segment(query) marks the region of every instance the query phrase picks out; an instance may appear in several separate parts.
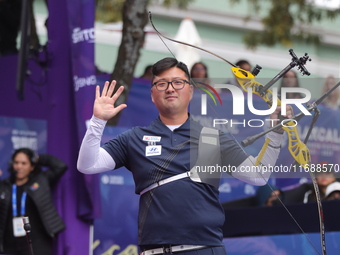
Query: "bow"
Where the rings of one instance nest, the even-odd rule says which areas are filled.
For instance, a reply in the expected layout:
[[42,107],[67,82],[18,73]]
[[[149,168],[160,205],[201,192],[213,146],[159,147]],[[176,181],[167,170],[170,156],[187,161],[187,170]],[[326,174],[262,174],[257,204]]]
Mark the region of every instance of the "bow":
[[[259,96],[270,106],[272,106],[273,99],[273,95],[269,88],[271,86],[277,81],[287,72],[298,64],[299,70],[308,75],[310,74],[303,65],[304,65],[309,58],[307,54],[301,58],[297,58],[291,49],[290,52],[294,60],[265,86],[257,82],[255,78],[261,67],[257,66],[252,73],[239,68],[228,60],[212,52],[197,46],[193,45],[170,38],[160,33],[153,24],[151,12],[149,12],[149,21],[161,40],[173,56],[175,57],[162,38],[162,37],[173,42],[195,48],[208,53],[226,62],[232,66],[232,71],[238,82],[244,91],[248,91],[250,89],[255,94]],[[309,150],[305,144],[300,139],[294,122],[292,120],[284,122],[285,126],[278,125],[270,129],[268,132],[280,127],[287,132],[289,143],[289,150],[294,159],[303,167],[307,168],[310,163],[310,157]],[[311,176],[317,200],[320,226],[320,234],[322,250],[322,254],[326,255],[325,233],[323,212],[322,207],[320,193],[314,174],[310,171]],[[290,215],[316,251],[318,253],[319,253],[316,248],[297,222],[296,221],[278,196],[277,198]],[[278,99],[278,105],[281,105],[280,101]],[[270,188],[274,191],[270,185],[268,184]],[[264,136],[262,135],[258,137]]]
[[[309,75],[309,73],[304,66],[309,57],[306,53],[304,57],[298,59],[291,48],[290,53],[294,60],[265,86],[257,82],[253,73],[238,68],[232,67],[232,71],[243,90],[247,92],[250,89],[254,95],[255,94],[259,96],[271,107],[273,103],[273,94],[269,87],[271,86],[288,71],[296,65],[299,65],[299,69],[305,74]],[[247,146],[253,143],[257,139],[261,137],[265,134],[277,128],[281,128],[287,133],[288,139],[288,150],[297,163],[307,170],[311,162],[310,152],[306,144],[308,139],[308,135],[303,143],[301,140],[296,127],[296,122],[292,120],[287,120],[287,121],[272,128],[267,131],[246,139],[242,143],[243,146]],[[324,215],[321,200],[320,191],[316,180],[315,175],[312,171],[309,171],[315,192],[319,216],[320,234],[320,238],[322,250],[322,254],[326,255],[325,229],[324,224]],[[316,107],[325,97],[324,95],[321,100],[319,99],[313,106],[308,109],[310,111],[315,111],[314,119],[319,116],[319,112]],[[316,119],[315,119],[310,127],[308,134],[310,134]],[[277,98],[277,105],[281,107],[281,101]],[[294,117],[291,119],[300,119],[303,115],[300,114],[299,117]],[[258,66],[254,69],[261,70]]]
[[[289,141],[290,141],[288,146],[289,150],[296,161],[298,163],[307,170],[309,169],[309,165],[311,161],[310,157],[309,150],[305,144],[307,143],[308,139],[320,113],[319,109],[317,107],[327,96],[340,86],[340,82],[337,83],[323,95],[311,104],[307,104],[307,111],[311,112],[314,111],[315,113],[312,121],[304,141],[302,143],[298,136],[297,130],[292,128],[289,123],[293,121],[289,121],[283,126],[279,124],[263,132],[252,137],[249,137],[243,141],[242,140],[242,145],[246,146],[254,142],[255,140],[269,132],[278,128],[282,128],[287,132]],[[320,233],[321,244],[322,250],[322,254],[326,255],[325,229],[324,224],[324,217],[321,200],[320,193],[316,180],[315,175],[312,171],[309,171],[312,181],[316,196],[319,215]],[[305,115],[301,112],[290,119],[299,121]]]

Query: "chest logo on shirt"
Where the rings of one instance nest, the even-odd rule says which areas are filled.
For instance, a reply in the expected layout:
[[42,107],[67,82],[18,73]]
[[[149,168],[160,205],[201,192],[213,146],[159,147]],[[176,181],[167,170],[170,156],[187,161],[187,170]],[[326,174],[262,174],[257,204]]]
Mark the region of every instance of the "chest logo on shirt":
[[148,136],[144,135],[143,137],[143,141],[154,142],[159,142],[161,141],[161,137],[157,136]]
[[146,146],[145,156],[152,156],[161,155],[162,146],[160,145],[154,145],[152,146]]

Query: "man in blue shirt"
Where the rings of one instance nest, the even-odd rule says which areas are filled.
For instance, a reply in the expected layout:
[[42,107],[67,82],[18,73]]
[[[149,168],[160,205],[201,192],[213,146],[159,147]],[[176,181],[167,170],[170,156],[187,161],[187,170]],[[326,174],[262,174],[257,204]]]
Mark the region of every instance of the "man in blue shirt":
[[[224,222],[224,213],[219,201],[218,185],[205,176],[195,175],[194,170],[201,166],[215,163],[222,166],[231,166],[239,171],[229,171],[232,176],[254,185],[264,185],[270,176],[268,172],[262,174],[257,171],[249,172],[240,171],[241,167],[254,167],[255,158],[249,156],[239,147],[237,143],[222,132],[206,129],[192,119],[188,113],[188,107],[193,94],[194,87],[190,83],[190,76],[186,65],[173,58],[165,58],[153,65],[153,73],[151,93],[151,98],[159,112],[159,117],[147,127],[135,127],[119,135],[104,145],[100,147],[101,136],[106,122],[127,106],[123,104],[115,107],[114,104],[124,88],[120,87],[114,95],[113,92],[116,82],[106,82],[101,93],[97,85],[93,116],[79,152],[78,165],[79,171],[86,174],[93,174],[111,170],[124,166],[132,172],[136,187],[136,193],[141,195],[139,211],[139,245],[143,255],[178,253],[182,255],[197,254],[226,254],[224,246],[222,242],[223,236],[221,228]],[[267,136],[267,149],[258,155],[258,160],[264,165],[274,165],[279,153],[282,135],[271,131]],[[271,116],[272,120],[278,118],[279,108]],[[292,114],[288,108],[287,113],[288,117]]]

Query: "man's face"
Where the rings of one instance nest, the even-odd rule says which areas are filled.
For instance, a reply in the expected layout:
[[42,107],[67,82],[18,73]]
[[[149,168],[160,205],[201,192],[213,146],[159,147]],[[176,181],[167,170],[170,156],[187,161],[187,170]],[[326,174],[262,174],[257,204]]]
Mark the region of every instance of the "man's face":
[[[156,86],[151,87],[151,95],[152,101],[156,106],[162,116],[163,115],[181,113],[187,112],[189,103],[192,97],[193,91],[193,86],[186,82],[185,83],[183,89],[175,89],[170,83],[166,90],[162,91],[157,90]],[[176,67],[173,67],[163,72],[154,78],[153,83],[160,81],[164,81],[169,82],[177,79],[181,79],[189,81],[184,71]]]

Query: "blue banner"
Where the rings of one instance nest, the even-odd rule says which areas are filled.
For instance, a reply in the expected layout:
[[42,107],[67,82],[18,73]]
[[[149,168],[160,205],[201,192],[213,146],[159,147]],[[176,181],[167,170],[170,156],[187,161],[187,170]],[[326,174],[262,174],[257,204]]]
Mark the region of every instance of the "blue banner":
[[[96,81],[95,70],[94,45],[95,39],[94,21],[95,19],[95,1],[87,0],[78,0],[74,1],[67,1],[67,6],[69,25],[69,33],[71,41],[72,73],[74,89],[75,104],[78,132],[78,142],[80,143],[86,131],[86,122],[90,119],[92,115]],[[95,217],[99,217],[100,213],[100,206],[99,191],[97,175],[84,175],[85,186],[79,189],[88,189],[88,196],[84,196],[81,198],[84,202],[82,207],[78,207],[78,215],[87,220],[91,220]]]
[[45,153],[47,144],[47,123],[45,120],[41,120],[21,118],[14,118],[10,117],[0,116],[0,168],[3,173],[0,178],[5,179],[10,176],[7,172],[8,167],[8,163],[14,150],[24,147],[30,148],[31,149],[38,153]]
[[94,87],[96,84],[94,51],[95,33],[94,27],[95,13],[95,2],[90,0],[79,0],[75,1],[68,1],[67,4],[69,24],[69,33],[71,41],[72,69],[72,74],[74,85],[76,110],[78,123],[79,135],[80,140],[84,136],[86,129],[86,121],[91,117],[94,97]]

